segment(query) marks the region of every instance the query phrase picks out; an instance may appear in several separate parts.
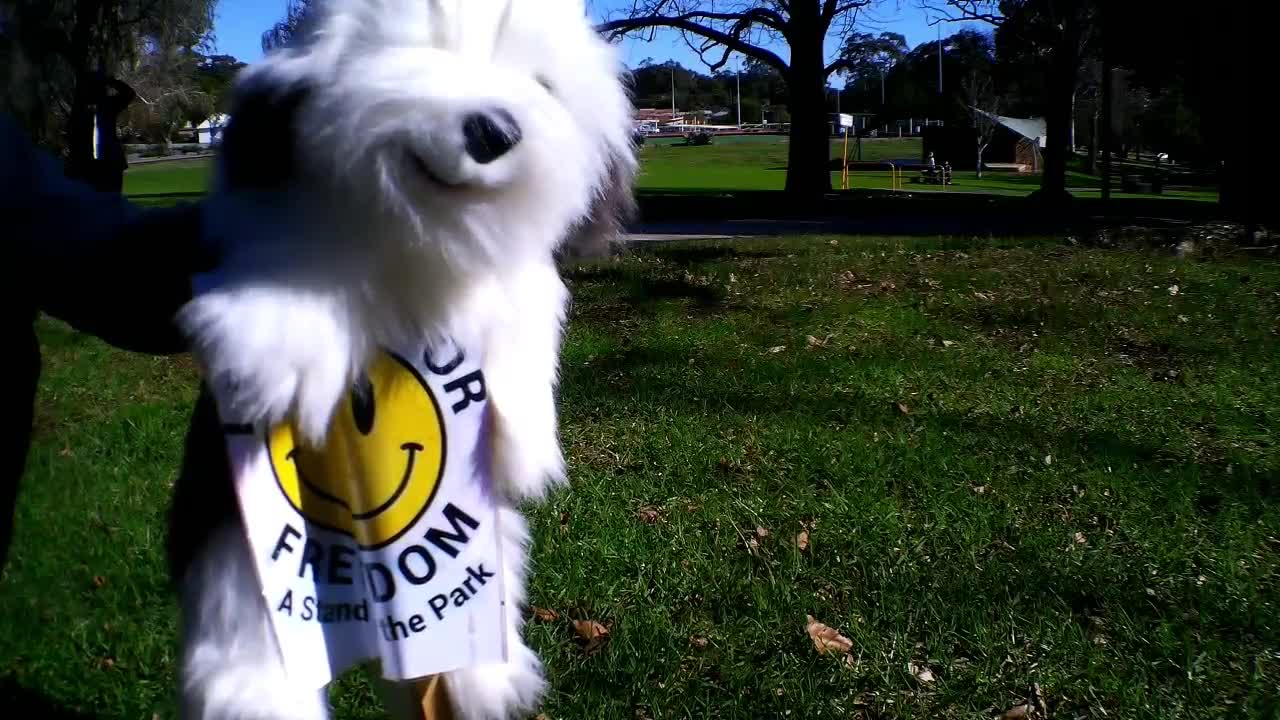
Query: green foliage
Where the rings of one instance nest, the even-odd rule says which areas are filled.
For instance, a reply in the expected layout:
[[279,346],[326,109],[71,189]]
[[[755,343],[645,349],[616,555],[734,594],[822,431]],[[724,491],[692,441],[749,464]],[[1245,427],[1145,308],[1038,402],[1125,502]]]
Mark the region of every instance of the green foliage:
[[288,0],[285,11],[285,16],[262,34],[261,45],[264,52],[268,52],[286,46],[300,29],[305,21],[312,4],[312,0]]
[[878,35],[860,32],[854,32],[846,39],[841,51],[841,58],[848,63],[846,74],[855,80],[866,82],[873,80],[878,82],[881,75],[887,73],[908,54],[909,48],[903,35],[890,32],[883,32]]
[[94,90],[87,85],[98,82],[98,74],[111,77],[140,73],[155,80],[161,74],[173,76],[169,69],[160,74],[156,69],[181,64],[181,57],[200,48],[211,36],[216,0],[10,0],[0,11],[6,30],[0,37],[0,109],[13,110],[39,140],[52,147],[86,150],[88,139],[77,137],[73,143],[65,136],[74,120],[85,124]]
[[246,64],[229,55],[213,55],[203,57],[195,70],[195,80],[200,91],[206,94],[211,100],[215,112],[225,113],[229,112],[230,91],[237,74]]
[[[923,43],[895,58],[890,48],[898,47],[895,39],[874,38],[865,34],[852,38],[852,45],[846,45],[845,56],[855,68],[843,99],[843,107],[878,113],[872,125],[891,124],[898,120],[931,118],[962,125],[969,123],[968,112],[956,104],[965,94],[963,82],[975,74],[985,75],[990,72],[995,50],[991,35],[967,29],[943,38],[943,93],[938,90],[938,41]],[[881,104],[880,67],[885,68],[885,104]]]
[[[708,75],[685,67],[674,61],[656,64],[647,59],[631,72],[631,88],[637,108],[671,108],[672,77],[674,73],[676,106],[681,111],[710,109],[730,111],[730,122],[736,122],[738,83],[739,77],[733,72],[726,71]],[[743,123],[758,123],[761,119],[761,109],[767,110],[771,122],[781,122],[779,112],[783,110],[787,101],[786,84],[778,70],[759,63],[746,63],[740,73]]]

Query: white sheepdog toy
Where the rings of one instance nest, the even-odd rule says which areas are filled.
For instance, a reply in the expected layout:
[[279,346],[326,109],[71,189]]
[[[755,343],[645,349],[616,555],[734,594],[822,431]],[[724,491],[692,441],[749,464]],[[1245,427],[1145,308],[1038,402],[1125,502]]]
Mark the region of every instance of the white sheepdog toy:
[[[499,497],[507,608],[520,608],[524,602],[528,534],[515,504],[541,495],[564,476],[555,398],[560,344],[568,297],[555,258],[574,246],[610,241],[629,206],[635,166],[631,106],[616,51],[593,30],[581,0],[331,0],[320,2],[291,47],[269,55],[239,77],[212,193],[206,204],[206,235],[221,249],[223,283],[196,297],[179,316],[210,384],[222,389],[239,416],[263,423],[294,422],[307,441],[321,443],[337,408],[380,346],[437,337],[484,350],[482,363],[493,419],[490,435],[492,474]],[[183,716],[191,720],[317,719],[329,716],[324,692],[291,686],[275,652],[267,612],[244,612],[261,593],[233,498],[217,418],[206,387],[193,420],[171,520],[170,555],[182,607],[181,696]],[[513,718],[536,707],[544,686],[540,661],[521,640],[521,611],[508,611],[509,663],[454,671],[443,677],[457,717]]]

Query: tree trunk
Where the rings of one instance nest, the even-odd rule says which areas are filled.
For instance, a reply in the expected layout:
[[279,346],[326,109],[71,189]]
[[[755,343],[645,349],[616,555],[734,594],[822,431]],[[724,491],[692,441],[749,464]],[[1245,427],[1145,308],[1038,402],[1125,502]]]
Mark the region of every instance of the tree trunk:
[[818,14],[818,3],[796,3],[792,15],[791,62],[787,74],[791,128],[789,142],[786,191],[793,196],[815,198],[831,191],[829,130],[826,114],[826,76],[824,68],[822,22]]
[[1078,55],[1074,41],[1068,41],[1055,50],[1046,85],[1047,96],[1045,165],[1041,183],[1041,198],[1047,202],[1058,203],[1067,199],[1066,175],[1069,150],[1072,100],[1075,88],[1075,80]]
[[1112,175],[1112,165],[1114,82],[1114,75],[1110,63],[1110,57],[1105,44],[1110,39],[1104,39],[1104,56],[1102,66],[1102,86],[1101,90],[1102,100],[1101,135],[1100,140],[1102,159],[1101,197],[1104,203],[1110,202],[1111,197]]
[[1091,128],[1087,151],[1088,155],[1086,159],[1085,168],[1086,173],[1092,175],[1097,174],[1097,154],[1099,146],[1099,129],[1100,105],[1099,101],[1095,100],[1093,112],[1091,115]]
[[806,196],[818,196],[830,191],[830,146],[822,92],[805,92],[801,83],[794,83],[789,86],[791,119],[786,184],[786,191],[791,194]]
[[979,181],[983,178],[983,157],[986,146],[985,144],[980,144],[977,149],[977,157],[976,176]]
[[1039,193],[1041,201],[1051,205],[1061,204],[1071,200],[1066,188],[1066,177],[1071,148],[1074,99],[1081,59],[1082,42],[1088,21],[1071,3],[1067,3],[1062,17],[1054,19],[1061,32],[1049,56],[1045,86],[1046,149],[1044,153],[1045,165]]

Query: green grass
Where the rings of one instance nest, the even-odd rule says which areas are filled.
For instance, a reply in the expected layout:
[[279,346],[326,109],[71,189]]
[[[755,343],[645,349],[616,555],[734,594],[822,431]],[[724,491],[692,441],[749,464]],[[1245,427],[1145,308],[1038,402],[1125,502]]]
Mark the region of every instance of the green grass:
[[125,175],[125,192],[129,195],[172,194],[187,193],[202,193],[207,190],[212,176],[212,165],[210,159],[179,160],[143,163],[132,165]]
[[[1188,263],[1153,254],[1066,247],[1050,240],[813,237],[639,247],[623,259],[580,267],[568,275],[576,298],[564,355],[562,429],[573,485],[529,511],[535,536],[532,602],[562,619],[531,624],[526,635],[547,662],[553,689],[543,710],[549,718],[984,718],[1015,705],[1037,683],[1057,718],[1276,718],[1280,663],[1280,448],[1280,265],[1244,258]],[[172,716],[175,608],[162,571],[163,518],[195,379],[188,360],[132,357],[48,322],[40,327],[47,360],[13,558],[0,599],[0,689],[18,686],[111,720]],[[852,639],[851,661],[817,655],[804,631],[808,613]],[[379,716],[358,673],[335,692],[339,719]],[[586,617],[611,625],[611,642],[589,656],[574,641],[567,621]],[[792,540],[808,527],[807,553]]]
[[[785,185],[788,143],[784,136],[729,136],[716,138],[710,146],[686,146],[681,139],[650,139],[641,151],[642,171],[637,185],[641,190],[658,191],[723,190],[781,190]],[[208,159],[136,165],[126,173],[125,190],[130,195],[203,192],[210,178]],[[969,192],[1008,195],[1025,195],[1039,188],[1040,176],[989,172],[980,181],[973,172],[956,172],[953,185],[946,188],[909,182],[916,173],[905,173],[903,189],[913,192]],[[920,139],[864,139],[862,159],[867,163],[888,160],[920,161],[922,143]],[[1174,198],[1217,202],[1216,188],[1167,188],[1163,195],[1134,195],[1116,192],[1115,197]],[[852,173],[852,189],[889,190],[891,185],[888,171],[858,170]],[[1079,197],[1099,197],[1099,178],[1072,170],[1067,177],[1071,191]],[[833,159],[842,156],[842,141],[831,141]],[[840,172],[832,172],[832,188],[840,188]]]

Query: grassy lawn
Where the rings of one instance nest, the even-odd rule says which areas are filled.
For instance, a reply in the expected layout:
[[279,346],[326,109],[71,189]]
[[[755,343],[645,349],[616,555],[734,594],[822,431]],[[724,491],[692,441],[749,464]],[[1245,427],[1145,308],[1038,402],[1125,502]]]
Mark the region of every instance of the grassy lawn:
[[200,159],[166,161],[135,164],[125,173],[125,192],[130,195],[202,193],[207,190],[212,177],[212,162],[208,158]]
[[[782,190],[785,183],[788,144],[786,138],[775,136],[731,136],[718,138],[708,146],[687,146],[673,139],[651,139],[641,151],[642,171],[638,184],[641,189],[655,191],[720,190]],[[180,160],[170,162],[136,165],[126,173],[125,190],[132,195],[203,192],[206,188],[210,177],[209,160]],[[945,187],[910,183],[911,172],[904,177],[904,189],[913,192],[970,192],[1009,195],[1025,195],[1039,188],[1039,176],[989,172],[979,181],[974,172],[956,172],[953,186]],[[867,139],[863,141],[863,162],[890,160],[919,162],[923,142],[918,139]],[[1217,188],[1167,188],[1163,195],[1133,195],[1116,192],[1116,197],[1159,197],[1217,201]],[[859,170],[853,172],[852,188],[888,190],[891,185],[888,171]],[[1068,184],[1074,194],[1083,197],[1099,197],[1099,178],[1072,170],[1068,177]],[[832,158],[839,158],[843,150],[841,141],[832,141]],[[832,188],[840,188],[840,172],[832,172]]]
[[[626,258],[576,268],[569,276],[576,300],[564,355],[563,434],[573,486],[529,511],[535,532],[532,602],[560,619],[532,622],[526,635],[547,661],[554,690],[543,710],[548,718],[984,718],[1018,704],[1036,684],[1057,718],[1276,718],[1280,662],[1280,446],[1280,265],[1243,259],[1188,263],[1146,253],[1071,248],[1049,240],[810,237],[635,248]],[[13,558],[0,600],[0,697],[21,688],[106,720],[172,717],[174,605],[162,571],[163,518],[195,380],[188,360],[128,356],[48,322],[40,327],[47,360]],[[340,719],[379,716],[357,672],[335,694]],[[808,614],[850,638],[849,658],[817,655],[805,629]],[[574,641],[569,619],[595,619],[611,627],[611,642],[590,656]]]

